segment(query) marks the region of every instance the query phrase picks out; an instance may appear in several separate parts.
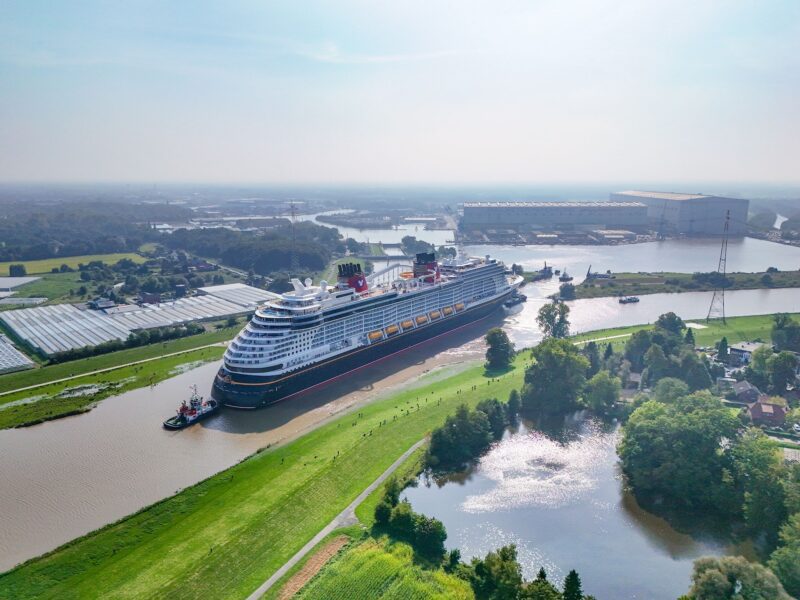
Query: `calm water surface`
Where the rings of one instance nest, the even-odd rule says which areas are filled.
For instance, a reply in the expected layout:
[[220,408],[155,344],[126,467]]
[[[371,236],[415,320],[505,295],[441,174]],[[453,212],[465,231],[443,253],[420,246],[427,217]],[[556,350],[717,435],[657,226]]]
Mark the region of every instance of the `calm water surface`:
[[551,437],[522,425],[499,442],[470,470],[443,478],[421,475],[417,486],[404,492],[415,510],[442,520],[448,532],[447,547],[460,549],[465,560],[507,544],[516,544],[525,577],[534,578],[540,567],[544,567],[552,581],[561,582],[572,567],[580,573],[584,590],[602,599],[674,599],[687,591],[693,560],[702,555],[739,554],[744,550],[712,535],[679,533],[663,520],[641,509],[632,496],[624,491],[615,451],[619,433],[615,427],[605,427],[593,421],[577,420],[568,424],[567,431]]

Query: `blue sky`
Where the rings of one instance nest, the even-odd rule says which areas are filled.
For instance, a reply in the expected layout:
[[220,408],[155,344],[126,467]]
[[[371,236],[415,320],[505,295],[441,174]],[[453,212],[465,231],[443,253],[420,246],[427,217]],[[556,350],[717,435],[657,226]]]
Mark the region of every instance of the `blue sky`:
[[0,13],[0,181],[431,182],[733,181],[796,182],[800,177],[800,1],[585,0],[344,2],[136,2],[47,2],[3,0]]

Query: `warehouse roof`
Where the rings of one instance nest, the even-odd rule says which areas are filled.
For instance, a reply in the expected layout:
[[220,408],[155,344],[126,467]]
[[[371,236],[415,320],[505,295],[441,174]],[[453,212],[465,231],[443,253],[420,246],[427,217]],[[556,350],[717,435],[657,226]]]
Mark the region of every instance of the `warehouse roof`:
[[465,208],[493,207],[516,208],[544,208],[548,207],[561,208],[585,207],[600,208],[624,207],[628,208],[633,206],[644,207],[642,203],[633,201],[629,202],[617,202],[609,201],[607,202],[467,202],[463,204]]
[[629,195],[629,196],[668,200],[681,201],[706,198],[711,197],[704,194],[694,194],[670,192],[642,191],[629,190],[628,191],[616,192],[616,195]]

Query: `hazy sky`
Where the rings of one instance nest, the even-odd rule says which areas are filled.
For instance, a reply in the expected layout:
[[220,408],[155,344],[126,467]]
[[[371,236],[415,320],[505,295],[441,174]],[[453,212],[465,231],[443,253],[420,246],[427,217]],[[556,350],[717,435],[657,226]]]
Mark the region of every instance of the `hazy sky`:
[[675,0],[379,1],[202,1],[49,2],[1,0],[0,5],[0,181],[418,182],[745,181],[798,181],[800,177],[800,1]]

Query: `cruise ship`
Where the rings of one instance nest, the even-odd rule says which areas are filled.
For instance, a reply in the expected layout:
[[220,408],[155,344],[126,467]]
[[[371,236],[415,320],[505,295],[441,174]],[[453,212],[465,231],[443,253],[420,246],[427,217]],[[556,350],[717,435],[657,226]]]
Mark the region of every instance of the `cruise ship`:
[[253,317],[226,349],[222,366],[215,377],[211,396],[227,406],[250,409],[263,407],[318,386],[394,354],[404,351],[484,318],[502,306],[522,282],[522,278],[508,275],[503,263],[489,257],[479,258],[461,256],[439,262],[432,253],[417,254],[411,270],[401,271],[396,264],[366,277],[357,263],[339,264],[337,283],[291,280],[293,290],[276,296],[257,309]]

